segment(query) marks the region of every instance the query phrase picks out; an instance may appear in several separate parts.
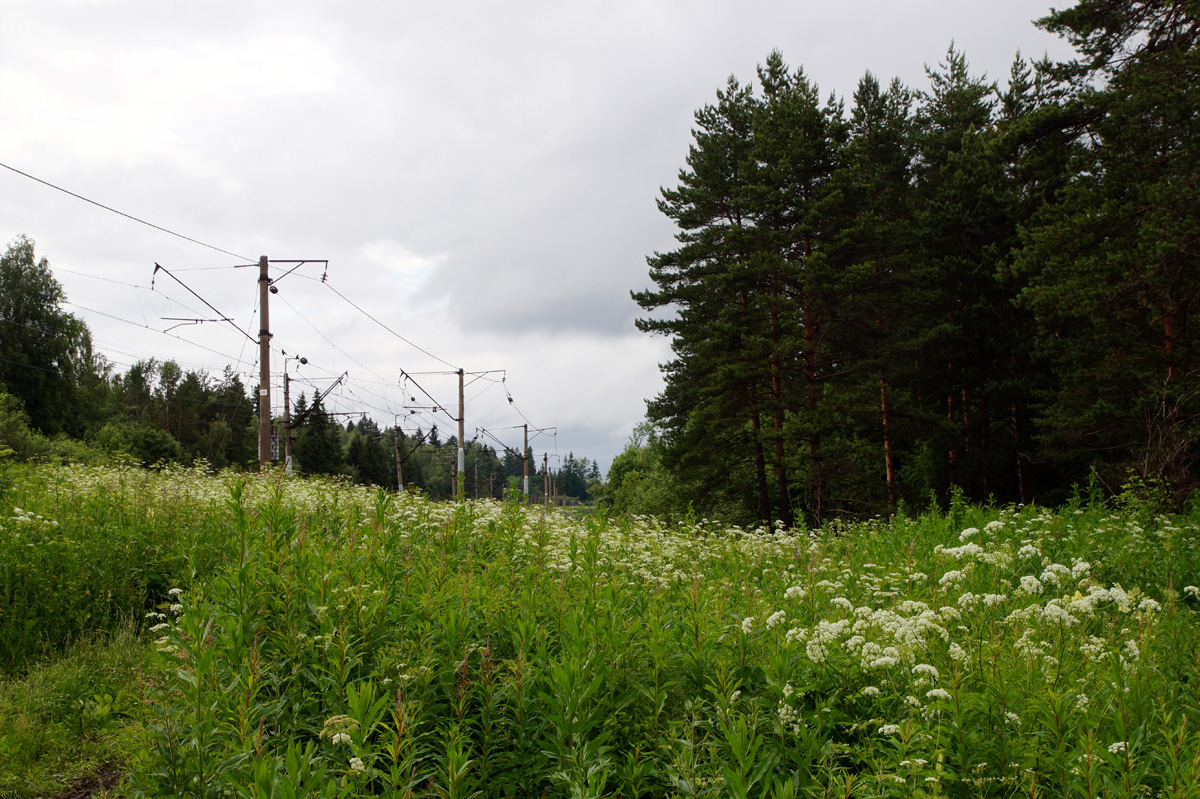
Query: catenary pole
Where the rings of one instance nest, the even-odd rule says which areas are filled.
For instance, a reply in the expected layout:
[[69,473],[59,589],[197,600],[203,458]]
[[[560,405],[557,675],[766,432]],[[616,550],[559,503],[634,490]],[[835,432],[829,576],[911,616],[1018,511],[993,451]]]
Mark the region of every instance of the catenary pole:
[[464,369],[458,369],[459,385],[458,440],[457,461],[457,468],[458,480],[456,486],[456,495],[460,501],[465,499],[465,431],[464,426],[465,412],[464,389]]
[[292,475],[292,436],[290,412],[289,375],[287,369],[286,361],[285,359],[283,381],[284,419],[283,430],[285,453],[285,471],[287,475]]
[[270,278],[268,272],[268,256],[262,255],[259,260],[260,327],[259,336],[260,353],[259,416],[259,456],[260,470],[264,470],[271,457],[270,346],[269,317],[269,296]]
[[525,500],[528,503],[530,492],[529,465],[528,424],[523,424],[524,436],[524,445],[522,453],[523,465],[523,488]]

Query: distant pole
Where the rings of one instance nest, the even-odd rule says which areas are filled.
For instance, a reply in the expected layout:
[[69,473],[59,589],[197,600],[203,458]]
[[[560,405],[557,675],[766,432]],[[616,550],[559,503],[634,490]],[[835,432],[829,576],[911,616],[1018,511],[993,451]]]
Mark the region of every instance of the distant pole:
[[[465,481],[465,431],[464,426],[465,412],[464,389],[464,369],[458,369],[459,385],[458,441],[457,462],[457,471],[461,481]],[[465,490],[462,482],[456,482],[456,495],[460,501],[464,499]]]
[[530,490],[529,465],[528,423],[523,425],[524,435],[524,447],[522,452],[523,466],[523,487],[525,502],[529,502]]
[[289,380],[289,376],[285,359],[283,379],[284,398],[284,423],[283,427],[285,456],[285,472],[288,476],[292,474],[292,445],[290,407]]
[[401,433],[398,426],[394,428],[393,442],[394,440],[394,451],[396,475],[398,486],[398,492],[403,492],[404,488],[402,472],[402,466],[400,442]]
[[290,403],[288,361],[293,359],[304,365],[308,363],[306,358],[299,356],[286,356],[284,360],[283,384],[284,388],[284,434],[285,470],[287,475],[291,475],[293,471],[293,459],[292,452],[293,434],[291,422]]
[[474,499],[479,500],[479,490],[478,467],[478,454],[477,454],[473,464]]
[[260,471],[266,469],[267,464],[271,459],[271,412],[270,389],[270,343],[269,320],[269,295],[270,279],[268,273],[268,257],[264,255],[259,258],[260,327],[259,336],[260,356],[259,415],[259,453]]
[[548,462],[548,453],[544,453],[544,502],[548,507],[550,498],[550,484]]

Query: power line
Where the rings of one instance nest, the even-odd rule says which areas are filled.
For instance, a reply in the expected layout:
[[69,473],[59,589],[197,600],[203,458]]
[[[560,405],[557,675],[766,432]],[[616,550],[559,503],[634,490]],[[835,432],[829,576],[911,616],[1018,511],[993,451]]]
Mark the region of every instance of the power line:
[[[363,364],[352,355],[341,349],[318,328],[292,305],[282,294],[274,295],[290,307],[292,311],[337,351],[342,354],[361,367],[374,374],[382,380],[386,381],[386,378]],[[390,380],[386,384],[391,385]]]
[[189,340],[180,336],[170,334],[146,324],[136,322],[116,316],[112,314],[87,307],[65,299],[64,304],[73,306],[89,313],[94,313],[131,325],[158,333],[192,345],[229,359],[239,364],[241,363],[241,357],[235,357]]
[[242,260],[250,260],[244,256],[239,255],[152,223],[93,200],[3,163],[0,163],[0,167],[4,168],[56,190],[131,220],[168,234],[221,253]]
[[395,331],[362,308],[336,289],[328,281],[322,280],[323,284],[345,301],[365,316],[396,337],[426,355],[452,368],[457,369],[455,365],[437,356],[416,344]]

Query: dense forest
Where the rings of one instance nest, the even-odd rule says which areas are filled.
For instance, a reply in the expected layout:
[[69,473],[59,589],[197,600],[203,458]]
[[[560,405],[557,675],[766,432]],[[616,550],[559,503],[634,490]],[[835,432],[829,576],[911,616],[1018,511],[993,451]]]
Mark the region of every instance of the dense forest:
[[[46,258],[37,258],[32,240],[20,236],[0,259],[0,457],[64,459],[77,462],[129,458],[144,465],[205,462],[212,468],[257,468],[258,411],[256,401],[237,373],[227,367],[218,379],[202,370],[183,370],[174,360],[140,359],[121,374],[94,348],[86,323],[61,309],[66,297]],[[382,429],[366,414],[342,423],[316,399],[310,404],[302,393],[292,409],[294,418],[303,420],[293,431],[295,465],[301,473],[342,476],[358,483],[395,489],[398,485],[397,454],[406,488],[420,488],[434,498],[447,498],[454,494],[451,469],[457,464],[457,438],[440,439],[436,427],[408,435],[393,428]],[[464,491],[468,497],[501,497],[525,472],[521,453],[469,441],[465,445]],[[600,483],[598,464],[570,453],[552,472],[552,493],[563,502],[591,500]],[[544,500],[545,461],[539,463],[529,452],[531,500]]]
[[974,501],[1055,503],[1088,481],[1116,490],[1132,481],[1170,501],[1184,501],[1200,483],[1200,359],[1191,312],[1200,286],[1197,251],[1200,131],[1199,9],[1195,3],[1084,0],[1037,23],[1071,42],[1078,56],[1067,64],[1016,58],[1005,86],[972,74],[966,54],[953,48],[929,74],[925,91],[864,75],[849,102],[823,95],[806,74],[772,52],[749,85],[733,77],[695,116],[694,138],[675,188],[663,188],[659,208],[678,226],[678,247],[649,257],[652,287],[632,295],[646,312],[639,328],[670,337],[675,357],[663,367],[666,389],[649,403],[648,423],[613,467],[637,475],[626,493],[631,507],[678,511],[677,497],[690,497],[696,511],[732,519],[819,522],[842,515],[869,516],[961,496]]

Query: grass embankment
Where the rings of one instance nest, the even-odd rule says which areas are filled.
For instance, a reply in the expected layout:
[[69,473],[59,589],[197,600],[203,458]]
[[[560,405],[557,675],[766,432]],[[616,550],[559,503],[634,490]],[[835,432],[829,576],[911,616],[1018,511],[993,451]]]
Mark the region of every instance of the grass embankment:
[[[149,795],[216,795],[577,796],[1086,796],[1195,795],[1200,788],[1197,597],[1200,533],[1196,517],[1159,517],[1133,508],[969,509],[794,535],[693,525],[667,529],[652,519],[571,519],[514,504],[468,502],[454,507],[315,482],[273,483],[186,472],[154,474],[42,469],[15,480],[9,502],[48,521],[0,525],[0,567],[30,583],[12,583],[0,616],[3,640],[34,641],[13,618],[57,619],[64,640],[107,620],[149,613],[154,661],[137,680],[137,646],[113,670],[127,674],[123,687],[84,698],[82,734],[113,741],[102,757],[122,764],[128,792]],[[84,565],[36,554],[54,536],[62,552],[87,552],[97,519],[112,519],[103,536],[126,553],[87,578]],[[81,588],[103,582],[106,599],[73,607],[41,591],[59,567]],[[64,662],[81,664],[83,682],[102,671],[100,651],[75,650]],[[43,658],[62,644],[48,635],[33,651]],[[47,685],[71,681],[51,676],[50,666],[29,672]],[[0,784],[22,790],[15,767]],[[56,711],[44,723],[70,726]]]

